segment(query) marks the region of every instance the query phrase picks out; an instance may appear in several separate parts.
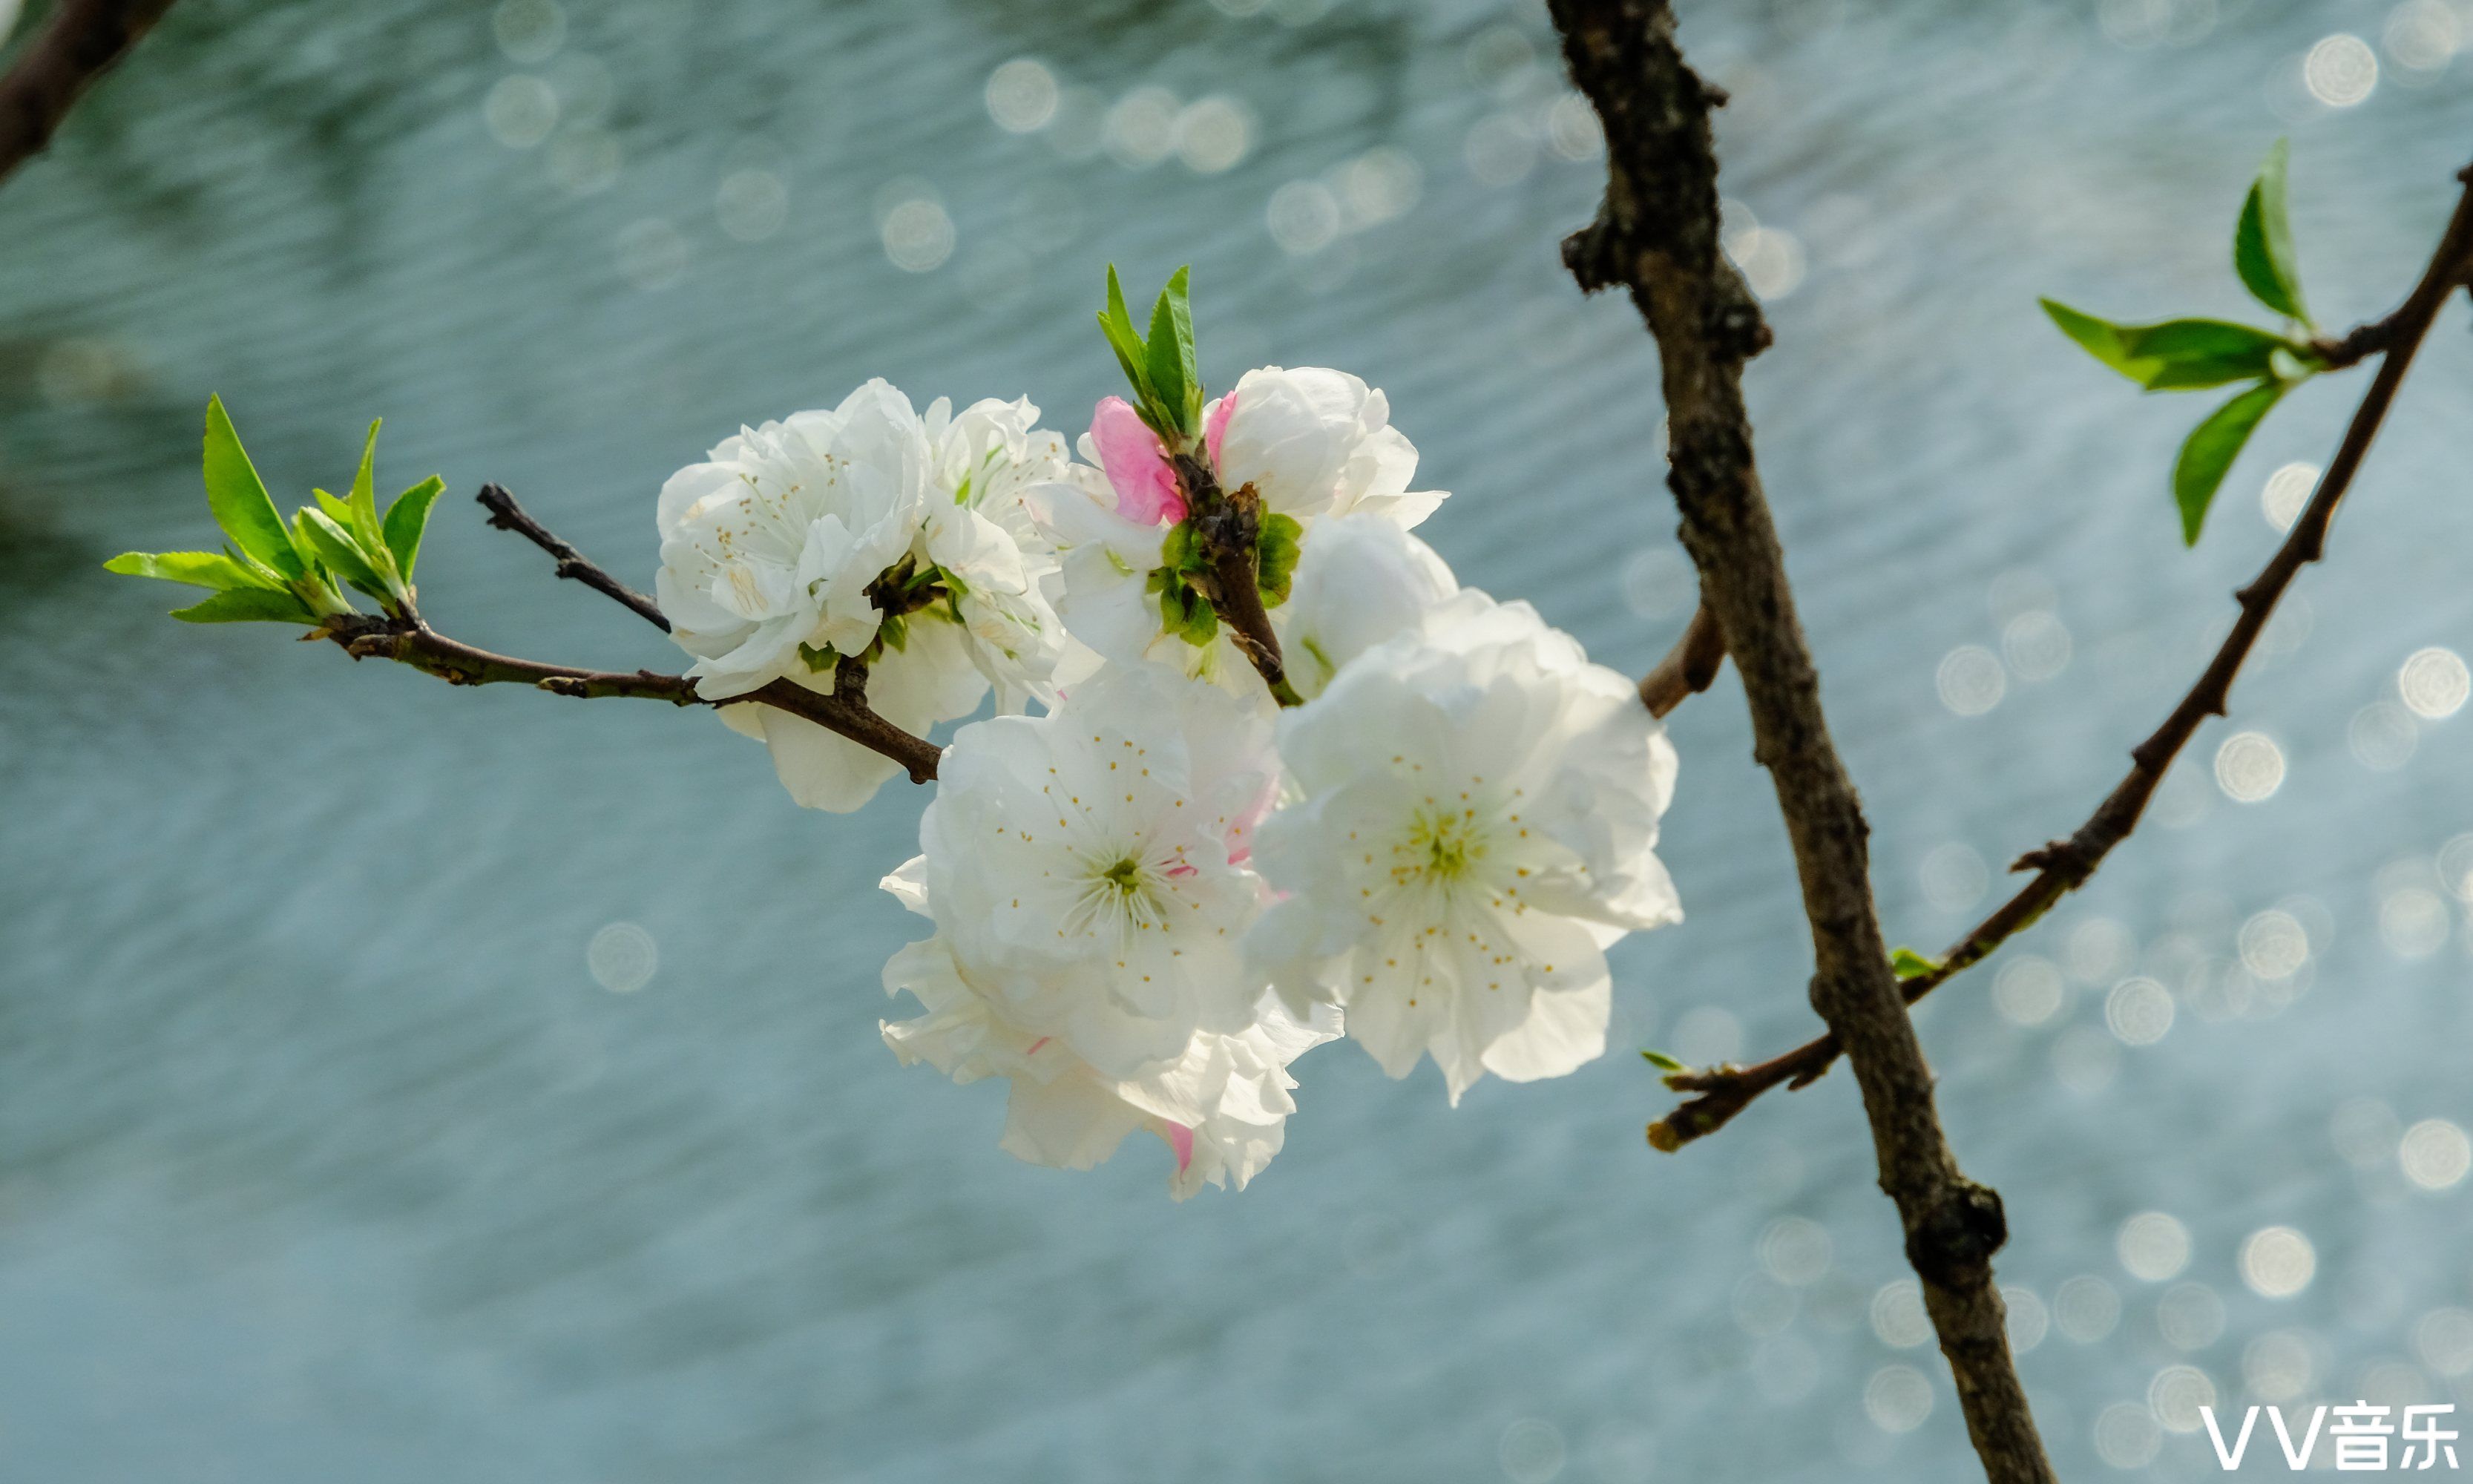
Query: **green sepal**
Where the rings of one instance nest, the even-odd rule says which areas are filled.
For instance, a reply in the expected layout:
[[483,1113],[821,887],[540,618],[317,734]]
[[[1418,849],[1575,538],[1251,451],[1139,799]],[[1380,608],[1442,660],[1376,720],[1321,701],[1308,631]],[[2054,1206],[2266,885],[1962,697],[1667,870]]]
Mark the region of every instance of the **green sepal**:
[[2173,495],[2180,514],[2185,544],[2194,546],[2209,508],[2228,470],[2255,428],[2291,384],[2270,378],[2235,396],[2197,426],[2183,444],[2173,471]]
[[1261,518],[1257,546],[1257,586],[1267,607],[1278,607],[1289,597],[1295,568],[1301,550],[1302,524],[1287,515],[1273,513]]
[[820,648],[802,642],[799,647],[800,657],[811,673],[826,673],[833,670],[839,658],[830,646]]
[[1935,973],[1942,968],[1942,964],[1908,946],[1900,946],[1892,951],[1891,964],[1895,977],[1902,981]]
[[444,489],[443,479],[435,475],[407,490],[395,500],[383,517],[382,526],[384,542],[399,574],[407,583],[411,580],[431,506]]
[[1196,539],[1192,522],[1188,520],[1180,521],[1168,528],[1162,540],[1161,566],[1174,572],[1201,571],[1207,563]]
[[906,649],[908,622],[904,615],[893,614],[883,617],[879,622],[877,642],[899,653]]
[[1218,617],[1208,599],[1172,568],[1154,569],[1146,582],[1146,590],[1159,594],[1164,633],[1175,634],[1195,647],[1207,646],[1217,636]]
[[211,397],[206,413],[204,443],[203,472],[210,508],[219,525],[242,552],[283,578],[297,580],[305,575],[307,569],[267,491],[250,460],[219,397]]
[[255,621],[293,622],[306,625],[318,623],[319,618],[300,598],[290,592],[258,587],[241,587],[219,592],[191,607],[172,611],[171,616],[186,622],[203,623]]
[[220,591],[244,589],[283,591],[280,585],[256,569],[228,554],[194,552],[149,553],[128,552],[105,563],[106,570],[121,575],[136,576],[185,584]]
[[2278,139],[2269,152],[2248,192],[2238,220],[2233,245],[2233,259],[2238,276],[2255,299],[2267,307],[2305,325],[2312,323],[2301,288],[2287,209],[2288,140]]

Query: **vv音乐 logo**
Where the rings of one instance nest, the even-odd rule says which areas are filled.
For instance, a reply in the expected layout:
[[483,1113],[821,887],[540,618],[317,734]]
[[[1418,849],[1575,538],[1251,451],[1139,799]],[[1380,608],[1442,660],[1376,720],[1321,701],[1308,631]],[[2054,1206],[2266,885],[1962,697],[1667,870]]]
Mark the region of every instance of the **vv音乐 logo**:
[[[2350,1405],[2315,1407],[2297,1438],[2280,1406],[2248,1406],[2236,1435],[2228,1444],[2213,1407],[2200,1406],[2201,1418],[2221,1467],[2228,1472],[2240,1468],[2253,1436],[2260,1413],[2265,1410],[2288,1466],[2295,1472],[2307,1468],[2322,1430],[2334,1447],[2334,1468],[2340,1472],[2425,1471],[2437,1469],[2443,1455],[2447,1471],[2458,1471],[2457,1431],[2441,1427],[2440,1420],[2456,1411],[2454,1404],[2409,1405],[2397,1408],[2359,1401]],[[2388,1420],[2400,1413],[2400,1426]]]

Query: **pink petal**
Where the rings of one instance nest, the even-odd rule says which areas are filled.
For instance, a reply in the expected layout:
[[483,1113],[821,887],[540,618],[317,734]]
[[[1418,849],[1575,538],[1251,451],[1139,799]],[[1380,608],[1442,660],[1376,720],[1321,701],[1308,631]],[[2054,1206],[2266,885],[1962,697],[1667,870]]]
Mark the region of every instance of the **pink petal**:
[[1116,494],[1118,514],[1142,525],[1183,520],[1187,506],[1159,439],[1125,399],[1110,395],[1097,403],[1091,431],[1103,468]]
[[1188,1126],[1171,1122],[1166,1124],[1165,1137],[1176,1155],[1179,1174],[1185,1172],[1190,1164],[1193,1146],[1193,1131]]
[[1236,402],[1236,394],[1232,390],[1216,400],[1208,413],[1205,439],[1208,457],[1215,469],[1219,464],[1226,427]]

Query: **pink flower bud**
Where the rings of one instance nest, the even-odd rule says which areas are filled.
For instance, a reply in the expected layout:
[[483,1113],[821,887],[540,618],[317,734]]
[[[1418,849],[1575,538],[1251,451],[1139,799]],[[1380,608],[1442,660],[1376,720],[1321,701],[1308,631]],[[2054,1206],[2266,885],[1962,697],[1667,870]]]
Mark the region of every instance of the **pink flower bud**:
[[1187,505],[1160,441],[1126,400],[1111,395],[1098,402],[1090,431],[1103,468],[1116,494],[1117,514],[1141,524],[1172,523],[1186,518]]

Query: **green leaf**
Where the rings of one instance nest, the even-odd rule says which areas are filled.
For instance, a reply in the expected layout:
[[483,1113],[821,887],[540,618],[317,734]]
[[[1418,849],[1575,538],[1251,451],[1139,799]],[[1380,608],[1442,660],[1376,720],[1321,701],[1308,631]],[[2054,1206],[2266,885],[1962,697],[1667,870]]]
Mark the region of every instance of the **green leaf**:
[[313,489],[312,493],[318,507],[338,522],[349,526],[350,515],[348,503],[321,489]]
[[193,623],[269,621],[313,624],[319,619],[301,600],[291,592],[253,587],[221,591],[191,607],[172,611],[172,617]]
[[374,597],[384,597],[385,584],[350,533],[322,510],[303,506],[296,517],[295,530],[319,562],[341,580]]
[[382,522],[384,542],[400,575],[408,583],[412,576],[431,506],[444,489],[443,480],[435,475],[406,491],[393,502]]
[[244,553],[287,579],[299,579],[306,570],[266,489],[250,461],[219,398],[213,397],[206,412],[203,468],[209,505],[221,528]]
[[2303,298],[2287,211],[2288,140],[2279,139],[2269,152],[2245,199],[2238,223],[2233,247],[2234,266],[2244,285],[2263,305],[2307,325],[2312,323]]
[[2181,518],[2185,543],[2194,546],[2213,497],[2251,433],[2287,389],[2290,384],[2270,379],[2238,395],[2197,426],[2183,445],[2173,472],[2173,489]]
[[137,576],[191,585],[216,590],[248,589],[279,590],[278,586],[256,570],[228,555],[220,553],[180,552],[155,554],[132,552],[121,555],[105,563],[106,569],[116,574]]
[[1257,545],[1257,586],[1263,595],[1266,607],[1276,607],[1285,602],[1290,593],[1294,570],[1300,554],[1301,523],[1286,515],[1273,513],[1262,519]]
[[372,419],[368,432],[363,455],[347,501],[352,514],[349,528],[365,547],[374,554],[383,544],[381,525],[374,502],[373,478],[374,447],[383,419]]
[[2272,359],[2257,360],[2200,359],[2162,364],[2145,384],[2148,391],[2174,391],[2206,389],[2277,375]]
[[2038,301],[2062,332],[2105,365],[2143,385],[2149,370],[2137,365],[2126,347],[2123,327],[2077,310],[2048,297]]
[[2307,348],[2272,332],[2231,322],[2204,319],[2179,319],[2143,325],[2124,325],[2104,321],[2046,298],[2040,302],[2061,330],[2106,366],[2151,391],[2204,388],[2276,374],[2279,352],[2287,357],[2307,354]]
[[2146,325],[2119,327],[2126,349],[2134,357],[2175,361],[2246,358],[2263,368],[2269,352],[2291,345],[2284,337],[2239,323],[2189,317]]
[[1644,1049],[1641,1054],[1652,1065],[1663,1071],[1677,1072],[1688,1070],[1687,1065],[1675,1058],[1664,1052],[1652,1049]]
[[1097,317],[1135,395],[1134,399],[1138,408],[1147,404],[1152,395],[1144,368],[1147,357],[1146,349],[1131,320],[1115,266],[1108,266],[1106,305]]
[[2217,320],[2182,319],[2144,326],[2119,327],[2123,346],[2135,364],[2156,363],[2143,382],[2149,390],[2197,389],[2274,375],[2274,358],[2279,351],[2290,353],[2293,347],[2285,338],[2248,325]]
[[1162,416],[1188,439],[1200,433],[1201,390],[1188,291],[1189,265],[1173,274],[1154,305],[1147,348],[1147,373]]
[[1942,968],[1940,963],[1907,946],[1900,946],[1891,953],[1891,964],[1895,976],[1902,981],[1936,972]]

